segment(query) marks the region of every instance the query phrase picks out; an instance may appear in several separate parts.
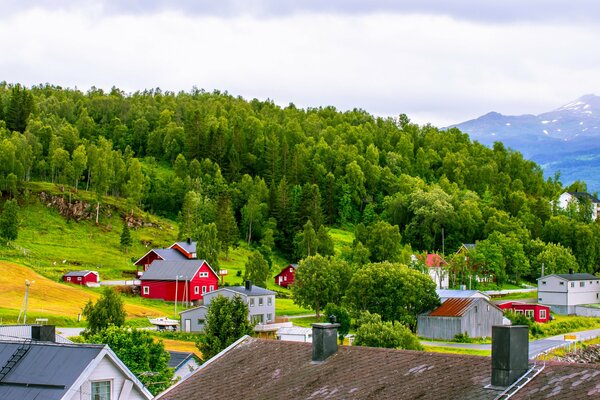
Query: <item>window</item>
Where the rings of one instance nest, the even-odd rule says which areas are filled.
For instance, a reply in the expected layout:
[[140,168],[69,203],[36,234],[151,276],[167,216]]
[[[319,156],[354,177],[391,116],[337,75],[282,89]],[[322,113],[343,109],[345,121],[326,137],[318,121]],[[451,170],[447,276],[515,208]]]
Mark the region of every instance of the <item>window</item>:
[[195,286],[194,289],[194,294],[199,294],[199,286]]
[[272,297],[270,296],[268,297],[267,298],[267,305],[270,306],[272,305]]
[[209,291],[211,292],[214,291],[214,285],[210,285],[209,287]]
[[545,285],[548,283],[546,281],[542,281],[542,284]]
[[290,273],[293,273],[293,267],[290,267]]
[[574,282],[571,282],[570,285],[571,287],[575,287]]
[[475,306],[474,310],[476,314],[478,311],[478,306]]
[[77,280],[80,281],[82,280],[82,277],[77,277]]
[[259,306],[263,306],[263,299],[261,296],[258,300],[258,304]]
[[249,305],[250,307],[254,307],[254,298],[250,298],[249,301]]
[[523,314],[524,313],[523,310],[516,309],[515,312],[515,313],[519,314]]
[[564,285],[564,282],[561,281],[559,284],[562,285]]
[[284,276],[284,281],[287,281],[287,276]]
[[545,309],[541,309],[539,315],[540,315],[540,319],[545,319],[547,318],[547,314]]
[[273,320],[272,315],[273,314],[269,313],[267,315],[267,322],[269,322]]
[[262,314],[258,314],[256,315],[252,315],[251,318],[251,323],[254,325],[261,323],[263,323],[264,319],[264,317]]
[[487,310],[489,313],[490,309],[490,307],[488,304],[487,306]]
[[67,277],[67,281],[71,281],[71,277]]
[[148,286],[144,286],[143,289],[143,294],[148,295],[150,291],[150,287]]
[[580,282],[580,287],[585,287],[585,282],[583,281]]
[[206,286],[202,286],[202,291],[203,295],[205,292],[206,294],[207,288]]
[[111,381],[97,381],[91,383],[91,400],[111,400]]
[[208,272],[200,272],[199,275],[200,278],[207,278],[209,276]]
[[525,310],[525,313],[526,317],[531,318],[535,317],[534,316],[534,311],[532,310]]
[[198,320],[197,318],[197,324],[200,325],[204,325],[205,321],[205,319],[203,319],[199,318]]

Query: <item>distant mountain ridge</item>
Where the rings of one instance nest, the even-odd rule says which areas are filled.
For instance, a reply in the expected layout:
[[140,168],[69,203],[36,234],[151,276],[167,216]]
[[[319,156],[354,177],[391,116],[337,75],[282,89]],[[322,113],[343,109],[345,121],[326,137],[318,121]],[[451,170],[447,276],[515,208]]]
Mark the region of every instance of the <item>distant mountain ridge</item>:
[[523,153],[525,157],[533,160],[542,166],[545,176],[553,176],[555,172],[560,171],[562,183],[567,185],[578,179],[587,182],[589,191],[600,191],[600,139],[600,96],[587,94],[554,110],[537,115],[528,114],[516,116],[508,116],[495,112],[491,112],[478,118],[450,126],[469,134],[472,139],[486,145],[491,145],[497,141],[503,142],[506,146]]

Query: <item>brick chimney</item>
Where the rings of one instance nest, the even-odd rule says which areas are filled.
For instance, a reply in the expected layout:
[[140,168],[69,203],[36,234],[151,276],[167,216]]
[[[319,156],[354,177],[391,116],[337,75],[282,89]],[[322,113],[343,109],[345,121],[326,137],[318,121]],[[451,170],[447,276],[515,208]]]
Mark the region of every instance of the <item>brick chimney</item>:
[[33,341],[55,342],[55,325],[31,325],[31,337]]
[[247,291],[251,291],[252,289],[252,281],[250,280],[246,280],[245,283],[245,288]]
[[528,331],[528,326],[518,325],[513,326],[492,326],[492,373],[491,382],[492,386],[504,387],[508,387],[526,373],[529,368],[528,361],[529,344]]
[[341,325],[337,323],[312,323],[312,362],[321,362],[327,359],[331,355],[337,352],[338,342],[338,337],[337,328]]

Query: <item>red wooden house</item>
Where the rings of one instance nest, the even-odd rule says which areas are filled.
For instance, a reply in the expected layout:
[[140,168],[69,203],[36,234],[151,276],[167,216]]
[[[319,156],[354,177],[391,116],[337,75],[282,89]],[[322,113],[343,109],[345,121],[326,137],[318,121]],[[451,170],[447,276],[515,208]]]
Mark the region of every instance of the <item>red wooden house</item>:
[[168,301],[192,302],[202,300],[204,293],[210,292],[218,289],[219,278],[217,274],[205,260],[187,260],[173,261],[155,260],[143,274],[140,279],[141,283],[141,296],[147,298],[162,299]]
[[275,283],[280,286],[286,288],[294,282],[295,271],[298,266],[297,264],[289,264],[281,270],[281,272],[275,276]]
[[63,275],[63,281],[69,283],[77,284],[81,285],[85,285],[89,283],[98,283],[100,281],[98,272],[94,271],[85,270],[83,271],[71,271]]
[[187,257],[177,250],[172,248],[166,249],[152,249],[134,263],[137,268],[137,275],[140,276],[145,272],[152,263],[157,260],[168,261],[178,261],[187,260]]
[[551,318],[550,313],[550,307],[538,304],[531,303],[515,302],[510,301],[498,305],[498,307],[505,311],[514,311],[512,312],[523,314],[527,317],[532,319],[536,322],[541,323],[549,322]]
[[178,251],[188,259],[196,259],[196,246],[197,242],[191,240],[193,239],[189,238],[185,241],[177,242],[170,246],[170,248]]

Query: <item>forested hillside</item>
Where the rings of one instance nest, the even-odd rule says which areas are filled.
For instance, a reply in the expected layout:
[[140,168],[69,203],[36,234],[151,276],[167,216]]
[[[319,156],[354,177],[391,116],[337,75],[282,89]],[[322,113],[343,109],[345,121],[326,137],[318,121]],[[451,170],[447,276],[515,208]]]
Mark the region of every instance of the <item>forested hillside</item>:
[[198,255],[216,262],[216,254],[244,239],[268,258],[269,251],[277,251],[293,260],[318,252],[325,255],[333,253],[327,227],[340,226],[357,231],[353,251],[343,256],[357,264],[372,261],[407,261],[408,253],[420,251],[443,251],[449,259],[463,243],[478,243],[470,265],[464,265],[464,256],[453,257],[453,284],[464,282],[471,270],[495,274],[500,281],[537,277],[543,262],[547,272],[561,271],[572,266],[580,271],[597,272],[600,262],[600,231],[585,208],[563,212],[551,205],[563,189],[558,181],[544,180],[540,167],[497,142],[492,149],[472,141],[457,129],[442,131],[432,126],[417,126],[404,115],[394,118],[377,118],[360,109],[342,113],[332,107],[299,109],[292,104],[283,108],[270,101],[247,100],[224,93],[197,91],[174,93],[156,89],[127,95],[114,87],[109,93],[96,89],[81,91],[45,85],[30,88],[4,83],[0,84],[0,188],[5,198],[19,195],[22,181],[39,180],[57,183],[71,190],[86,189],[95,191],[99,208],[105,195],[122,196],[132,206],[180,221],[180,238],[191,237],[199,240]]

